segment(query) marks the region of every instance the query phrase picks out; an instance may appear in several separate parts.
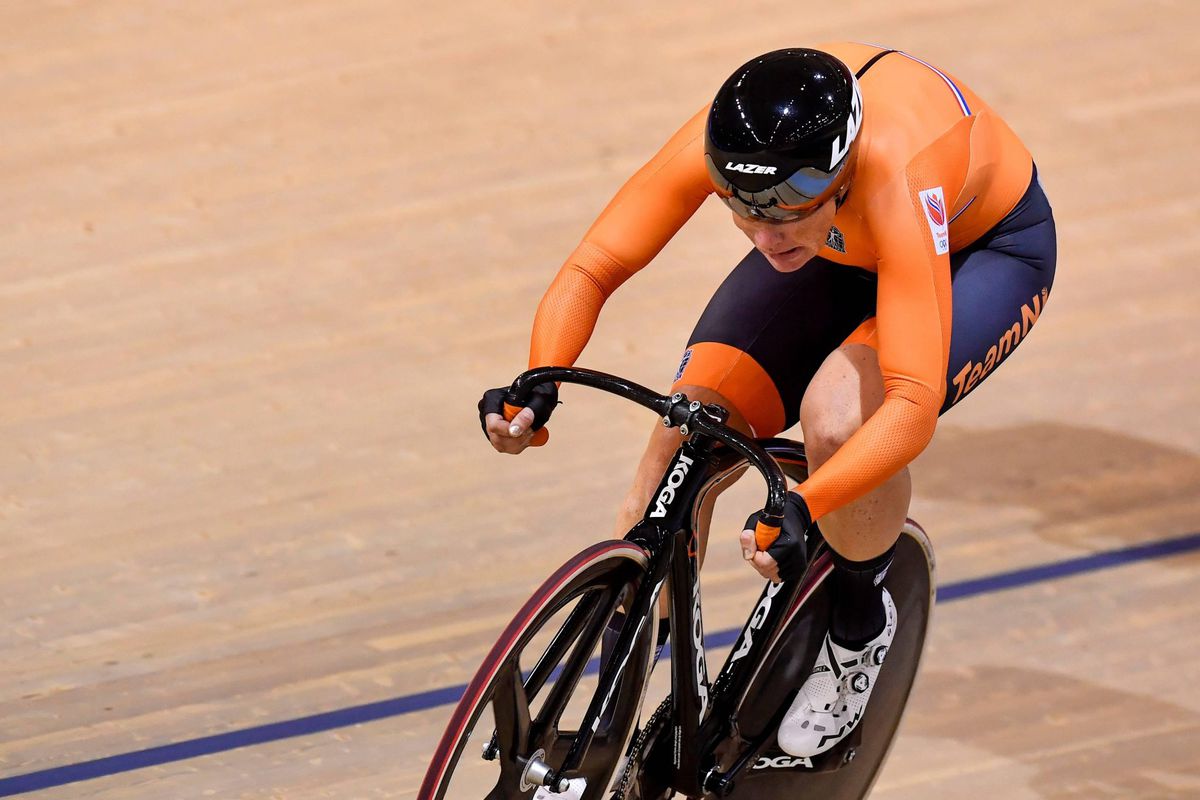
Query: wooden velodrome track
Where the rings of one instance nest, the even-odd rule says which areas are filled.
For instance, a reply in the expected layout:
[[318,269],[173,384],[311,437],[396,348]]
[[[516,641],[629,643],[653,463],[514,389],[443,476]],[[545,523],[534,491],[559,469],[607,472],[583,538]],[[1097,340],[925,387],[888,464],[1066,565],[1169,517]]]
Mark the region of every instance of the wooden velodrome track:
[[[1058,218],[1061,258],[1053,297],[1031,340],[966,404],[949,415],[914,470],[916,516],[933,535],[945,594],[911,712],[874,796],[884,798],[1200,798],[1200,422],[1197,154],[1200,5],[1189,1],[746,3],[428,3],[380,0],[168,2],[4,3],[0,52],[0,426],[0,796],[29,791],[43,798],[412,798],[454,696],[520,601],[565,556],[605,535],[653,418],[612,398],[574,390],[556,418],[552,446],[513,460],[494,455],[479,436],[475,399],[523,369],[531,312],[557,266],[616,187],[748,56],[781,46],[850,37],[905,48],[954,72],[1001,111],[1033,150]],[[613,298],[581,363],[665,389],[695,315],[746,245],[718,205],[707,205],[655,262]],[[760,583],[739,560],[732,531],[759,499],[760,486],[740,486],[722,506],[705,576],[706,622],[713,632],[739,624]]]

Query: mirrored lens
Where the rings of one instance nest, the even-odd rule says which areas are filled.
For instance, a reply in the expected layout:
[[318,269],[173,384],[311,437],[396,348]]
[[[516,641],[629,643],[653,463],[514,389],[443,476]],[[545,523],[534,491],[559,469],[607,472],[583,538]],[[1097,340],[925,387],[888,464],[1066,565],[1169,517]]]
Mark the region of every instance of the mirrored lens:
[[831,187],[837,185],[849,159],[843,159],[831,173],[812,167],[802,168],[775,186],[756,192],[743,192],[729,182],[720,172],[709,155],[706,160],[709,173],[718,194],[726,205],[742,217],[778,220],[792,220],[804,217],[827,196]]

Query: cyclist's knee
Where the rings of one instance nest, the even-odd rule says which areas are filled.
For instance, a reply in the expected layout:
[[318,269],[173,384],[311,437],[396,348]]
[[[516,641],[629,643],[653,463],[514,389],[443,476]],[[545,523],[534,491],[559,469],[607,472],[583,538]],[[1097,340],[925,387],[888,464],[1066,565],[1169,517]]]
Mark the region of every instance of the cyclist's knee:
[[805,448],[812,467],[816,467],[828,460],[862,425],[862,419],[858,414],[831,406],[820,406],[801,418]]
[[854,344],[837,348],[823,363],[806,390],[801,407],[800,419],[806,450],[814,467],[824,462],[846,442],[879,407],[883,400],[883,385],[877,357],[873,349],[864,345]]

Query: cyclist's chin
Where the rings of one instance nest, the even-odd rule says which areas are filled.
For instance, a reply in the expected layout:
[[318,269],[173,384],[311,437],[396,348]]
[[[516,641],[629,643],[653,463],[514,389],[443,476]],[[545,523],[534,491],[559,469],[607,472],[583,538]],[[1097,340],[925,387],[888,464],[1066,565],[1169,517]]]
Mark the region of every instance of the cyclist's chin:
[[798,246],[788,250],[773,254],[761,251],[768,262],[776,271],[787,273],[795,271],[801,268],[815,255],[815,251],[803,246]]

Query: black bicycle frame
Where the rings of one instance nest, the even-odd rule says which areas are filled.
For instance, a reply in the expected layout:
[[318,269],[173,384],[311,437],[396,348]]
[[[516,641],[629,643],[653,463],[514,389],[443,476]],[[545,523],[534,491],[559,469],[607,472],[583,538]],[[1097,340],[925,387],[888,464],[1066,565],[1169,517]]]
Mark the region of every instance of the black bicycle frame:
[[701,795],[721,780],[712,751],[719,742],[737,732],[736,711],[802,585],[802,578],[778,585],[768,582],[715,682],[709,682],[703,639],[697,533],[693,527],[692,510],[700,491],[715,469],[714,445],[719,440],[747,458],[768,480],[768,501],[763,513],[781,521],[786,482],[779,467],[755,441],[724,425],[725,409],[689,402],[681,395],[666,398],[638,385],[604,374],[581,369],[543,368],[524,373],[513,385],[509,397],[513,405],[521,405],[534,385],[551,381],[584,384],[623,396],[661,413],[664,425],[677,426],[687,438],[673,456],[642,517],[625,538],[643,547],[649,555],[648,573],[627,608],[628,619],[641,621],[624,627],[601,674],[598,688],[561,766],[548,777],[547,785],[576,771],[584,759],[607,706],[665,582],[670,593],[673,710],[671,720],[675,789],[691,796]]

